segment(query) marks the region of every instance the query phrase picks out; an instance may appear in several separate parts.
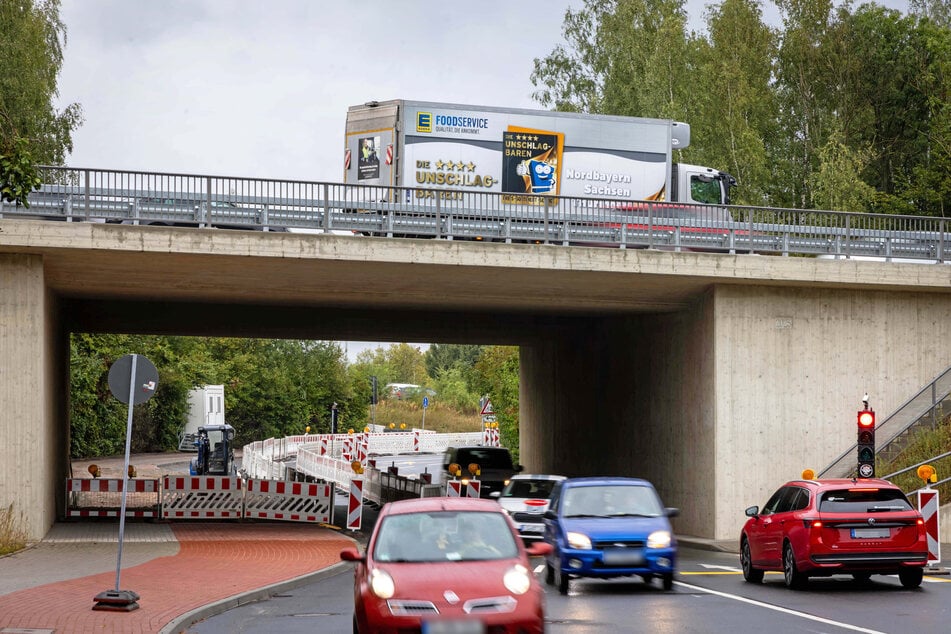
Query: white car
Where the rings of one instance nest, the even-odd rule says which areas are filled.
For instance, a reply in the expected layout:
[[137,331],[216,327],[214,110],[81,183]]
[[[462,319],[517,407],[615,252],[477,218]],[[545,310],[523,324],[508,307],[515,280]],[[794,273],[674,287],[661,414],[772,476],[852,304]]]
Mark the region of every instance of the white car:
[[518,474],[513,476],[501,492],[495,492],[491,494],[509,515],[515,524],[520,536],[526,541],[542,540],[544,531],[543,515],[548,509],[552,490],[556,483],[566,478],[564,476],[540,474]]

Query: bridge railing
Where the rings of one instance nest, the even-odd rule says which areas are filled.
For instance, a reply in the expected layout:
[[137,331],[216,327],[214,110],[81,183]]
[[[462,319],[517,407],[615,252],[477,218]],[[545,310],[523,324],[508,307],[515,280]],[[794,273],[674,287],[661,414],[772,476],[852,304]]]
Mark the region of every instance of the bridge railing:
[[757,207],[730,206],[516,194],[480,191],[352,185],[337,183],[42,166],[40,172],[44,185],[29,196],[30,208],[0,203],[0,215],[54,220],[240,228],[267,231],[340,232],[369,236],[416,237],[593,246],[703,250],[722,252],[853,257],[898,258],[938,262],[948,262],[949,220],[942,218]]

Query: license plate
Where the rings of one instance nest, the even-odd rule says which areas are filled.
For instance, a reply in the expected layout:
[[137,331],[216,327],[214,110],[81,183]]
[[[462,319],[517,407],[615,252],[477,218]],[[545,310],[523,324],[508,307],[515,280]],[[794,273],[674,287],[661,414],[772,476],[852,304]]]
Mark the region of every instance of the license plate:
[[603,551],[603,561],[606,565],[623,566],[635,566],[643,564],[645,560],[643,553],[639,550],[621,549],[613,549]]
[[421,630],[423,634],[485,634],[486,628],[481,622],[473,620],[440,620],[436,621],[423,621]]
[[890,530],[887,528],[853,528],[851,531],[851,537],[855,539],[869,539],[886,538],[890,537]]
[[539,525],[523,524],[519,526],[519,531],[525,533],[539,533],[543,532],[543,526]]

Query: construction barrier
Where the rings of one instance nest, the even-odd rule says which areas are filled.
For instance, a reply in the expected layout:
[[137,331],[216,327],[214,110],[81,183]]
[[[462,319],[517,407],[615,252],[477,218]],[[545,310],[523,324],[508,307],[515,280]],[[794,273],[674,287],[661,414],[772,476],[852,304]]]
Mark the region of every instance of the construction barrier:
[[243,514],[245,518],[309,522],[329,522],[333,502],[331,485],[325,484],[249,479],[246,483]]
[[167,519],[177,519],[240,518],[243,512],[243,492],[242,479],[238,477],[216,476],[165,476],[163,481],[162,504],[162,518]]
[[481,493],[481,481],[477,480],[470,480],[468,483],[466,493],[466,497],[471,498],[479,498]]
[[348,504],[348,512],[347,516],[346,527],[351,530],[360,530],[362,522],[363,500],[363,478],[352,478],[350,482],[350,488]]
[[159,483],[158,479],[132,479],[124,480],[120,478],[68,478],[66,482],[67,500],[66,517],[119,517],[122,507],[122,498],[123,484],[126,480],[129,484],[126,496],[126,517],[145,518],[158,517],[160,504]]
[[928,564],[930,565],[941,562],[939,531],[939,493],[937,489],[928,488],[918,490],[918,498],[919,510],[924,520],[927,535],[928,557]]
[[461,497],[462,482],[457,480],[450,480],[446,482],[446,497]]

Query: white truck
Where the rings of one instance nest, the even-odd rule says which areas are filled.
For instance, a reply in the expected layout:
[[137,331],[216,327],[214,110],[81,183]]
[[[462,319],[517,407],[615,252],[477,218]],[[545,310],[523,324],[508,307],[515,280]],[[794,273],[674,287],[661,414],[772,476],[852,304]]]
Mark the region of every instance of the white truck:
[[225,424],[224,397],[224,385],[207,385],[189,390],[188,401],[189,410],[185,425],[179,435],[179,451],[187,451],[194,452],[198,451],[197,444],[199,427]]
[[661,201],[715,205],[727,204],[734,177],[709,167],[673,163],[673,150],[686,148],[690,142],[690,125],[668,120],[397,100],[352,105],[347,112],[345,143],[344,183],[418,189],[405,193],[407,198],[453,197],[451,190],[490,192],[505,194],[593,198],[623,201]]

